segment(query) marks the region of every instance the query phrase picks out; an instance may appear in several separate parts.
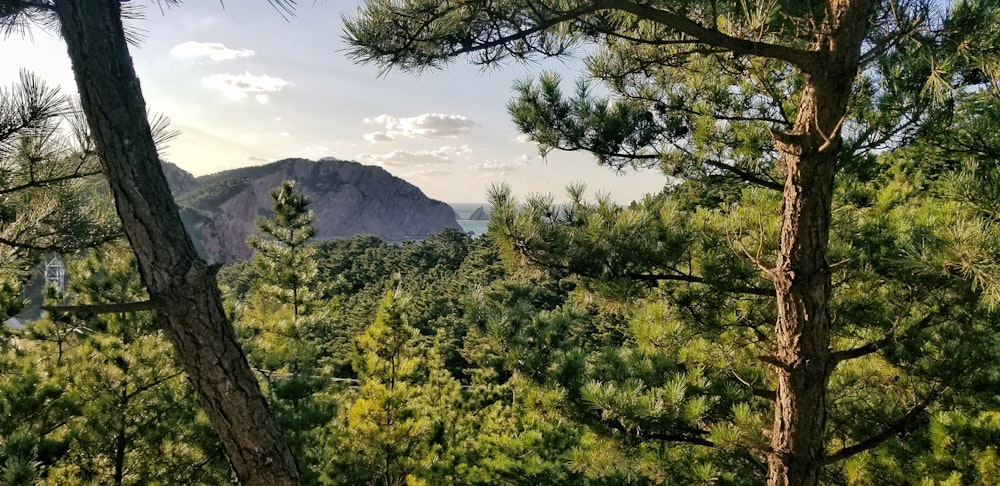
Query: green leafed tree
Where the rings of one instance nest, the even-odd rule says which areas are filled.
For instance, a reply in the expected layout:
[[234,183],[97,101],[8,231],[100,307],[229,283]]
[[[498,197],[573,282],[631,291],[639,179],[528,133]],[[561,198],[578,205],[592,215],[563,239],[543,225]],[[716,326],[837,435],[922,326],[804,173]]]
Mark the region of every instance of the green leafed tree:
[[[79,406],[77,414],[68,420],[70,443],[65,455],[47,470],[43,484],[69,484],[104,483],[117,485],[155,482],[205,484],[218,484],[231,482],[231,474],[205,415],[191,398],[191,390],[162,332],[157,329],[150,311],[115,312],[85,317],[69,317],[75,324],[76,332],[56,373],[66,382],[67,393]],[[70,262],[71,283],[68,289],[71,303],[86,305],[115,304],[138,301],[146,297],[132,255],[122,247],[94,253]]]
[[[870,349],[863,332],[855,341],[838,338],[844,322],[834,320],[839,288],[836,247],[831,245],[836,188],[856,176],[870,179],[876,154],[899,146],[948,117],[956,87],[996,86],[997,21],[1000,7],[993,1],[957,2],[948,9],[923,1],[830,0],[810,2],[756,1],[752,2],[588,0],[572,1],[514,0],[495,2],[369,0],[347,24],[347,35],[357,60],[410,71],[439,66],[462,54],[483,65],[533,56],[560,56],[579,43],[595,44],[587,59],[589,77],[567,96],[552,75],[521,84],[509,108],[519,128],[539,143],[541,150],[583,150],[610,167],[658,167],[686,181],[681,210],[705,206],[727,207],[719,233],[703,243],[708,250],[731,245],[731,251],[706,251],[704,259],[683,261],[675,234],[651,235],[636,250],[655,248],[661,253],[630,269],[620,257],[627,248],[600,243],[601,234],[626,235],[625,226],[641,227],[641,221],[685,214],[655,207],[624,210],[606,206],[558,218],[542,204],[527,206],[537,214],[510,213],[513,222],[535,218],[534,232],[508,235],[511,248],[527,255],[549,252],[555,262],[575,242],[597,250],[564,263],[568,271],[600,272],[630,286],[626,277],[648,282],[674,282],[774,299],[748,311],[770,318],[769,330],[753,325],[761,333],[757,368],[770,387],[761,393],[771,417],[766,434],[746,443],[762,460],[769,485],[817,485],[825,466],[844,457],[828,446],[841,440],[829,431],[838,399],[830,395],[845,361]],[[910,300],[914,321],[896,324],[907,328],[942,312]],[[843,439],[845,454],[872,438]],[[684,223],[666,219],[652,226],[669,230]],[[692,294],[684,299],[694,306],[708,301]],[[557,242],[542,238],[546,227]]]
[[[257,252],[249,262],[252,270],[247,291],[236,303],[233,317],[250,362],[265,380],[266,392],[279,423],[288,435],[298,457],[306,464],[324,461],[313,454],[316,430],[330,420],[332,413],[330,396],[334,394],[324,366],[323,353],[330,345],[330,316],[321,302],[322,293],[318,289],[316,247],[309,241],[315,234],[308,198],[297,191],[294,181],[285,181],[270,191],[273,215],[258,220],[259,233],[250,237],[247,242]],[[315,482],[315,467],[310,467],[303,471],[304,482]]]

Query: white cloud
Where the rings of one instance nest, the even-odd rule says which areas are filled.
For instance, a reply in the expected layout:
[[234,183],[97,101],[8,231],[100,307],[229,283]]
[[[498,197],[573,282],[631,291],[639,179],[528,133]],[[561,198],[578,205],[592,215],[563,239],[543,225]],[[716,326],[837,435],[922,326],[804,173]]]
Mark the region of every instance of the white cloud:
[[257,94],[256,96],[255,94],[255,99],[258,103],[262,104],[266,104],[268,103],[270,99],[269,95],[265,94]]
[[383,130],[367,134],[364,138],[369,142],[390,141],[400,138],[450,138],[469,132],[476,123],[462,115],[455,115],[432,113],[426,113],[414,117],[400,118],[385,114],[380,115],[373,118],[367,118],[363,120],[367,124],[382,126]]
[[446,171],[438,169],[428,169],[426,170],[420,170],[414,171],[408,174],[408,176],[413,177],[431,178],[435,177],[446,176],[451,174],[451,172]]
[[361,154],[357,156],[359,160],[367,163],[384,166],[419,168],[425,168],[453,163],[452,158],[472,152],[468,144],[456,147],[450,146],[443,146],[434,150],[422,150],[414,151],[398,150],[383,154]]
[[526,154],[523,154],[514,160],[509,162],[501,162],[491,159],[475,164],[470,167],[473,170],[490,173],[499,174],[508,174],[527,166],[531,157]]
[[[202,83],[206,88],[220,92],[229,99],[238,100],[247,98],[249,94],[255,94],[255,99],[260,103],[267,103],[270,97],[263,93],[276,92],[291,84],[280,78],[263,75],[254,75],[246,72],[242,74],[218,73],[202,79]],[[264,97],[262,102],[261,93]]]
[[245,49],[231,49],[220,43],[210,42],[205,42],[187,41],[176,46],[171,49],[171,54],[177,57],[184,58],[199,58],[206,57],[214,61],[219,61],[250,57],[255,54],[253,50]]
[[371,133],[365,134],[363,138],[367,141],[372,143],[377,142],[381,142],[394,141],[394,139],[383,132],[375,132]]

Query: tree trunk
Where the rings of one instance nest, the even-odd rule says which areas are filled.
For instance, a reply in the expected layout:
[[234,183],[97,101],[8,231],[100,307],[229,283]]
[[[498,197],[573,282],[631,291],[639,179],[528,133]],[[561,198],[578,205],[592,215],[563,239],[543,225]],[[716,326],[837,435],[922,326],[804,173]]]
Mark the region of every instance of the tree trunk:
[[827,18],[815,42],[816,61],[805,71],[806,83],[793,131],[788,136],[776,136],[786,174],[784,188],[778,258],[772,273],[776,291],[778,316],[775,331],[775,367],[778,378],[774,421],[768,458],[768,486],[810,486],[818,484],[825,453],[826,396],[830,376],[835,365],[830,350],[830,321],[828,307],[832,287],[830,269],[827,257],[834,181],[841,144],[840,130],[857,74],[861,47],[871,6],[870,0],[830,0]]
[[213,272],[198,256],[184,228],[161,168],[148,123],[145,105],[126,44],[119,0],[60,0],[53,3],[68,50],[86,118],[93,135],[126,234],[136,256],[141,276],[157,309],[157,321],[175,347],[190,380],[199,395],[239,480],[248,485],[292,485],[301,482],[296,461],[269,409],[221,305],[221,298]]

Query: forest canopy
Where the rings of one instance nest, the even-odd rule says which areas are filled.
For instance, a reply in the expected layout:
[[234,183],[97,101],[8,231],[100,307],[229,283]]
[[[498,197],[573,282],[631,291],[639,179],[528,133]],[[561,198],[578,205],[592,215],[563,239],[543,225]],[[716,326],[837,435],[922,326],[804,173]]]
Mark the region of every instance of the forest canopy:
[[[489,231],[477,239],[453,229],[396,246],[370,236],[313,241],[309,203],[289,180],[272,190],[273,214],[259,221],[255,258],[216,270],[196,260],[197,282],[220,285],[218,322],[233,323],[232,341],[295,460],[283,463],[308,484],[997,484],[1000,478],[1000,212],[1000,3],[990,0],[937,3],[914,1],[717,2],[368,0],[346,24],[351,56],[390,69],[418,72],[463,58],[485,65],[540,56],[560,56],[586,43],[588,74],[574,86],[547,72],[517,85],[508,106],[513,123],[542,150],[584,151],[611,170],[660,170],[673,182],[624,206],[572,185],[564,205],[545,195],[518,201],[506,184],[491,188]],[[0,480],[5,484],[235,483],[254,468],[235,460],[203,382],[193,377],[178,313],[165,320],[157,295],[181,299],[184,289],[150,287],[150,274],[168,284],[150,248],[131,249],[86,217],[111,214],[93,180],[104,151],[84,142],[64,151],[42,151],[57,118],[73,112],[56,93],[28,76],[0,102],[2,310],[16,313],[27,270],[49,251],[62,254],[70,271],[69,286],[45,290],[46,315],[22,330],[4,329],[0,366]]]

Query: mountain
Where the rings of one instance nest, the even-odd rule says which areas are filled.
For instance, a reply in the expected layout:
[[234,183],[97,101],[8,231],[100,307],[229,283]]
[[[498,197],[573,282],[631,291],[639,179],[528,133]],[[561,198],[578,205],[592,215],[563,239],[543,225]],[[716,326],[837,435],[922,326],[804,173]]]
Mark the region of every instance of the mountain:
[[269,191],[287,179],[296,180],[299,191],[310,198],[317,239],[345,238],[360,234],[371,234],[391,242],[421,239],[446,227],[459,228],[453,209],[445,203],[428,198],[418,188],[378,167],[328,158],[317,162],[304,159],[287,159],[261,166],[241,168],[195,178],[175,165],[164,164],[163,169],[181,210],[182,218],[198,249],[211,262],[229,262],[250,257],[252,252],[245,242],[248,236],[256,232],[257,218],[272,215]]
[[161,161],[162,167],[172,194],[176,196],[193,190],[197,188],[199,184],[196,177],[171,162]]

